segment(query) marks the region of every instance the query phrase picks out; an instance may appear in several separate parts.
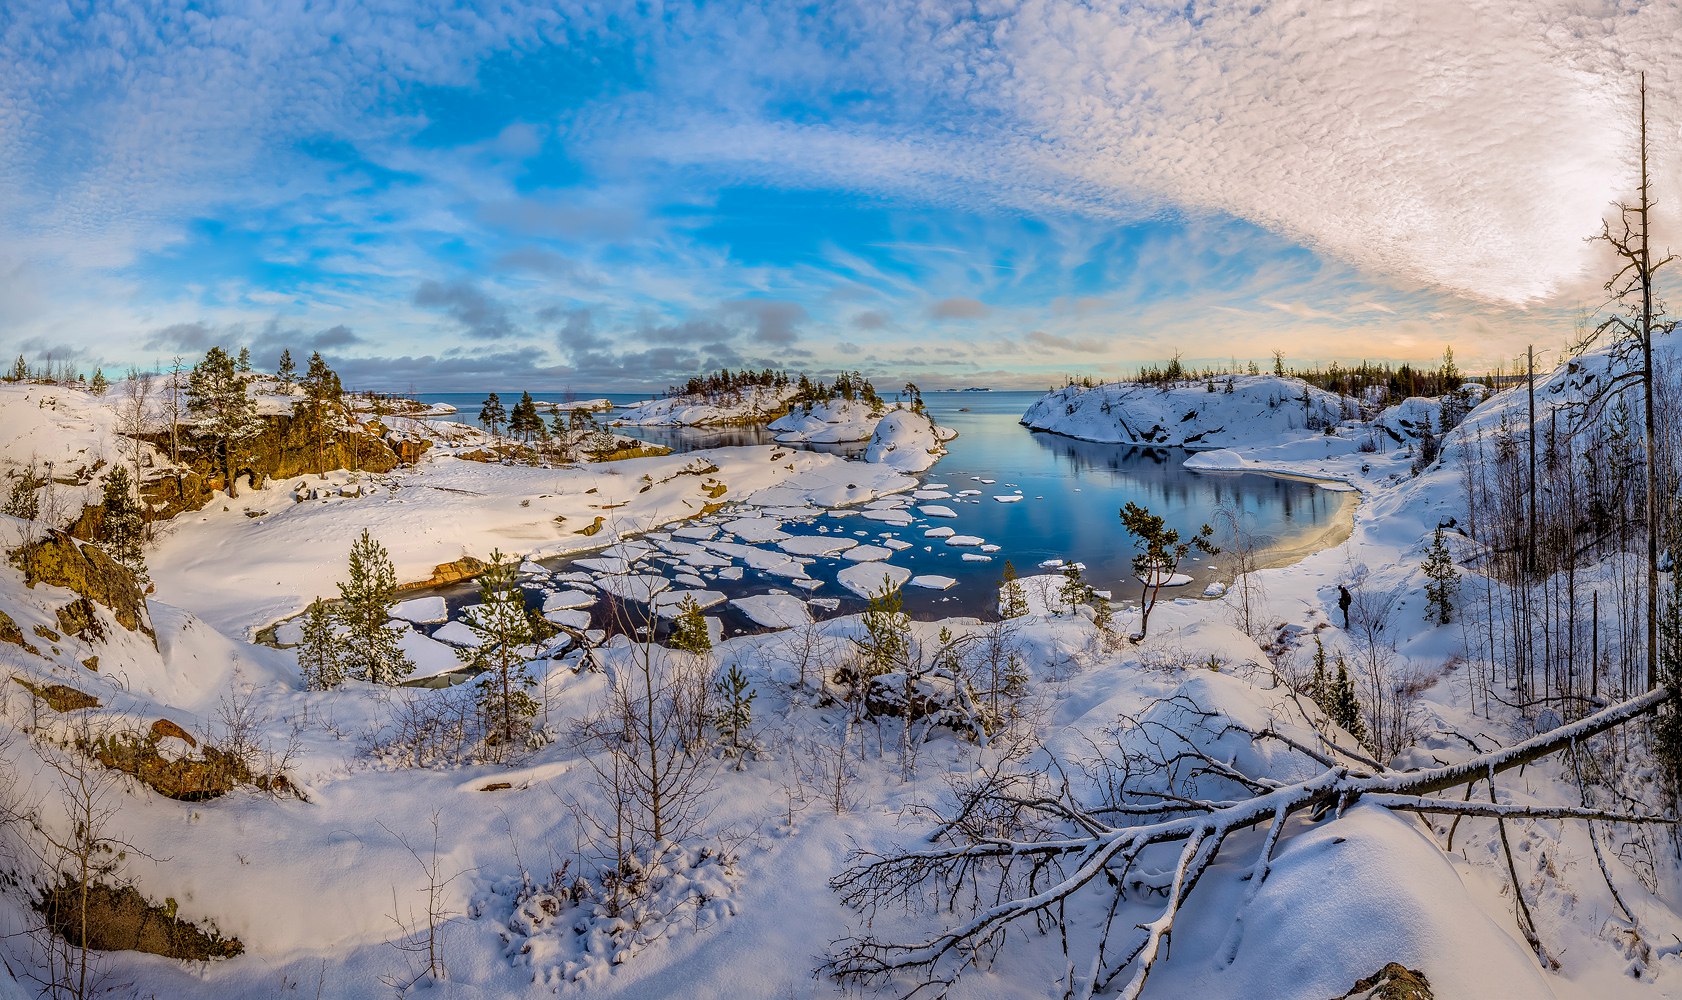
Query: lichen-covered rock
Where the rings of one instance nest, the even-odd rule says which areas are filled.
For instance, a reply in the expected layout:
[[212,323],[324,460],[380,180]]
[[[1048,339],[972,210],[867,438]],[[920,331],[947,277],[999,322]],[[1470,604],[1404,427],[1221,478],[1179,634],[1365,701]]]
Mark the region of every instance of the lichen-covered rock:
[[34,655],[39,655],[39,650],[25,638],[22,631],[13,619],[2,610],[0,610],[0,643],[9,643],[17,646]]
[[140,631],[156,640],[147,613],[144,594],[134,574],[95,546],[81,544],[64,532],[52,532],[47,537],[14,553],[14,560],[24,572],[26,585],[32,587],[39,583],[63,587],[110,610],[120,625],[131,631]]
[[56,618],[60,626],[65,632],[91,643],[104,640],[106,631],[91,601],[82,597],[55,611]]

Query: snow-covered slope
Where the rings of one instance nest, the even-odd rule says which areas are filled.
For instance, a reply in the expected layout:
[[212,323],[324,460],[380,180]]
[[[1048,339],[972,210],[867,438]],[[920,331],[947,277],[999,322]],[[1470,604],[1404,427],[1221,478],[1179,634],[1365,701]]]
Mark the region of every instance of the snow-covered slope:
[[1026,426],[1091,441],[1161,447],[1222,448],[1334,424],[1358,412],[1357,401],[1312,387],[1298,379],[1268,375],[1222,377],[1213,381],[1213,392],[1203,380],[1159,386],[1115,382],[1090,388],[1074,385],[1048,393],[1029,407],[1020,421]]

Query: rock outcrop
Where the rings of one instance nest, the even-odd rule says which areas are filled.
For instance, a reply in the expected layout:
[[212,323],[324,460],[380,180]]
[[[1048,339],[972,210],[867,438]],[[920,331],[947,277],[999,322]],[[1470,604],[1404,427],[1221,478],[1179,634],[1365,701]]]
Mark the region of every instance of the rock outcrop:
[[67,533],[54,531],[42,539],[15,552],[12,559],[24,572],[26,585],[32,587],[39,583],[65,588],[109,610],[120,625],[129,630],[142,632],[156,641],[148,615],[143,591],[134,573],[94,546],[81,544]]

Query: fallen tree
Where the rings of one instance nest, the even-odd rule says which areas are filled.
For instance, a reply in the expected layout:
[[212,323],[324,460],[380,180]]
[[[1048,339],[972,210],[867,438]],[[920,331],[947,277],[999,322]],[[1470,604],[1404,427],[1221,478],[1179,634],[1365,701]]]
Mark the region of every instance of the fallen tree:
[[[859,852],[830,885],[868,924],[881,907],[929,902],[947,912],[957,912],[961,901],[974,908],[970,918],[922,941],[896,942],[865,934],[836,941],[822,971],[847,983],[880,988],[899,981],[902,996],[944,995],[966,968],[983,964],[1000,950],[1010,929],[1029,923],[1035,930],[1060,934],[1068,961],[1065,996],[1088,997],[1132,973],[1118,995],[1129,1000],[1139,996],[1174,927],[1177,914],[1232,834],[1268,824],[1250,875],[1249,899],[1260,890],[1286,822],[1299,813],[1335,818],[1359,801],[1397,811],[1515,819],[1545,818],[1626,823],[1675,823],[1675,816],[1579,807],[1502,804],[1495,800],[1495,776],[1555,753],[1645,715],[1676,695],[1670,688],[1659,687],[1563,727],[1451,765],[1405,772],[1372,767],[1330,741],[1320,750],[1273,728],[1252,731],[1228,720],[1219,721],[1222,734],[1237,731],[1258,742],[1276,739],[1322,768],[1310,778],[1289,784],[1245,775],[1180,734],[1152,734],[1144,741],[1152,750],[1118,764],[1124,774],[1166,771],[1221,779],[1249,794],[1224,800],[1129,788],[1127,794],[1097,807],[1079,801],[1058,761],[1049,768],[1061,779],[1044,779],[1044,768],[1012,773],[997,768],[959,792],[957,808],[927,840],[940,846],[888,855]],[[1108,912],[1089,962],[1077,970],[1064,913],[1079,897],[1095,899]],[[1118,928],[1117,917],[1131,890],[1136,897],[1159,892],[1163,901],[1151,920]],[[1139,866],[1144,850],[1162,844],[1181,844],[1173,869],[1155,874]],[[1527,919],[1520,896],[1521,928],[1544,964],[1551,964]],[[1488,781],[1490,802],[1470,802],[1472,785]],[[1454,788],[1467,790],[1463,800],[1431,797]]]

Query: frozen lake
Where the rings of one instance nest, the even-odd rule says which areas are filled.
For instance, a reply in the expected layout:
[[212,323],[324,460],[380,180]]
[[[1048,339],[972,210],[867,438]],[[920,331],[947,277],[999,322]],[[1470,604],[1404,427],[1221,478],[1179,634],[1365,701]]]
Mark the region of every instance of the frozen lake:
[[[807,560],[804,585],[792,585],[787,572],[768,572],[737,556],[740,575],[705,566],[698,574],[704,587],[733,598],[779,592],[837,603],[831,614],[858,611],[865,603],[843,581],[863,579],[874,561],[857,557],[890,553],[879,561],[918,577],[946,577],[956,582],[943,591],[908,585],[902,591],[907,611],[919,618],[993,614],[995,590],[1008,558],[1021,576],[1053,571],[1039,567],[1048,560],[1072,559],[1085,564],[1088,582],[1120,601],[1136,601],[1140,591],[1129,570],[1134,548],[1119,524],[1118,511],[1128,501],[1144,504],[1186,535],[1206,522],[1216,526],[1218,543],[1230,550],[1235,521],[1262,551],[1293,549],[1329,530],[1354,497],[1307,482],[1257,474],[1204,473],[1183,469],[1184,452],[1090,443],[1024,428],[1017,422],[1039,392],[929,393],[925,403],[938,421],[959,431],[946,456],[923,476],[923,498],[906,497],[899,511],[848,509],[805,520],[778,521],[779,532],[812,542],[763,542],[721,534],[721,539]],[[727,445],[773,444],[773,435],[762,428],[687,429],[626,427],[619,431],[684,452]],[[1193,582],[1163,595],[1198,597],[1210,582],[1231,582],[1228,555],[1183,565]],[[727,635],[755,626],[740,611],[727,604],[708,610],[724,619]],[[475,419],[482,395],[421,396],[458,405],[463,420]],[[676,559],[641,570],[674,577],[682,568]],[[447,593],[453,605],[470,601],[470,588],[461,585]],[[546,562],[550,569],[565,571],[574,558]],[[720,524],[732,518],[728,509],[710,519]]]

